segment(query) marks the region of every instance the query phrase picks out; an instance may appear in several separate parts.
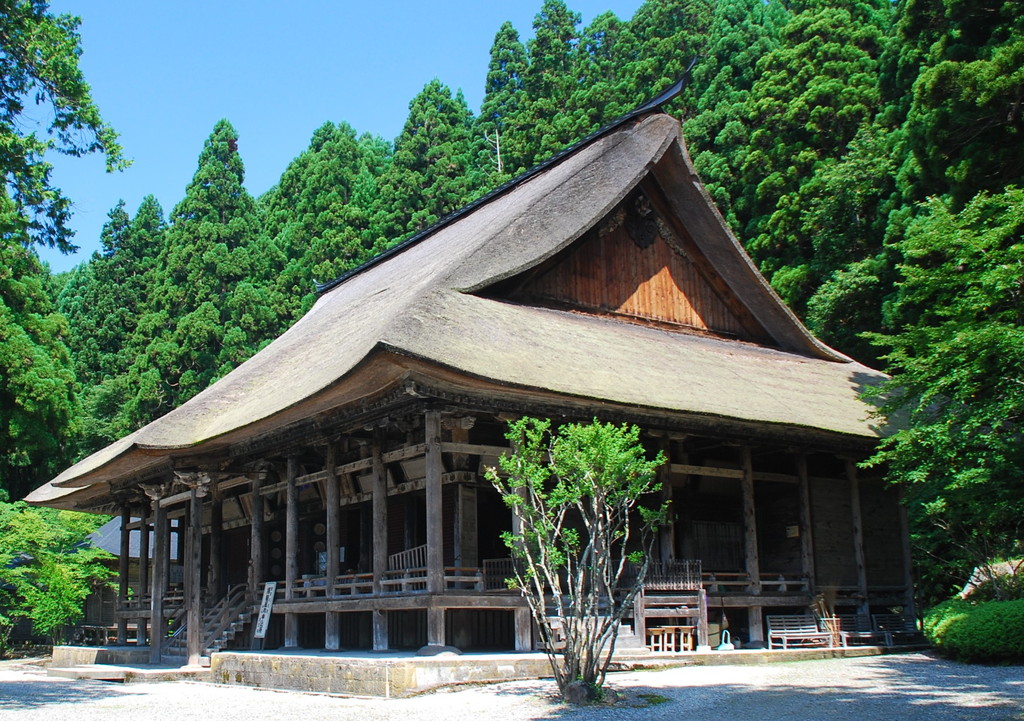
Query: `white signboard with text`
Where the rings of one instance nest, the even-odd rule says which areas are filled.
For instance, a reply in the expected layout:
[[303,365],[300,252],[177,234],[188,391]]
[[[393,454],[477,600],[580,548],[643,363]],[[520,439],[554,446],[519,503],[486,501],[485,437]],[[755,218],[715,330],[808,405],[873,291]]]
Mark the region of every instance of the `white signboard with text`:
[[276,592],[277,581],[269,581],[265,585],[254,632],[254,638],[261,639],[265,638]]

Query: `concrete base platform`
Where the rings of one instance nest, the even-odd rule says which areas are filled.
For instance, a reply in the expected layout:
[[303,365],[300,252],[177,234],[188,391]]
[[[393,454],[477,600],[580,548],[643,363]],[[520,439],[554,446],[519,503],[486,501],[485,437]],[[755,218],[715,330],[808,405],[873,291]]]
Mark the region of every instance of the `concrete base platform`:
[[[128,682],[189,680],[287,690],[385,698],[410,696],[446,686],[551,677],[548,658],[543,653],[476,653],[417,656],[414,652],[322,651],[227,651],[213,654],[210,668],[148,664],[148,649],[129,647],[55,647],[49,676]],[[922,646],[887,647],[871,646],[777,650],[742,650],[672,653],[656,653],[626,649],[616,654],[609,670],[622,671],[687,666],[750,665],[807,660],[862,657],[921,650]]]
[[275,652],[228,652],[215,653],[211,660],[211,681],[222,684],[362,696],[399,697],[412,695],[443,686],[545,677],[551,674],[547,657],[538,653],[511,653],[417,656],[412,653],[331,652],[315,651]]
[[108,664],[130,666],[149,666],[150,652],[149,647],[125,646],[54,646],[52,652],[52,667],[69,667],[99,664]]
[[[216,683],[301,691],[390,698],[414,695],[444,686],[551,677],[551,670],[547,657],[541,653],[464,654],[457,656],[422,657],[400,652],[376,653],[355,651],[335,652],[316,651],[268,652],[227,651],[212,655],[210,681]],[[621,671],[695,665],[758,665],[767,663],[831,658],[872,656],[918,648],[902,647],[895,649],[872,646],[859,647],[795,649],[783,651],[751,650],[696,652],[662,654],[656,653],[616,654],[610,669]]]

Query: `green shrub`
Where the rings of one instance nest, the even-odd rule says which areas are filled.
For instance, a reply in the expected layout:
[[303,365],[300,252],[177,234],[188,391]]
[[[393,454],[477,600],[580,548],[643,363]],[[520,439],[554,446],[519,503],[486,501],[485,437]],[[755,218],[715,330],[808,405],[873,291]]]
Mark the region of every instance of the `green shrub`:
[[925,615],[923,627],[928,641],[943,654],[961,661],[987,663],[1024,663],[1024,600],[1002,601],[990,601],[974,603],[954,598],[936,606]]

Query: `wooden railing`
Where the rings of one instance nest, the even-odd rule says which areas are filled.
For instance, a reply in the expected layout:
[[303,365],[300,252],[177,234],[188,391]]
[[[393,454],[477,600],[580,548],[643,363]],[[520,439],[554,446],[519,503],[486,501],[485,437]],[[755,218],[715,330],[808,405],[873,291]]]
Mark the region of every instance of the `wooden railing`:
[[483,578],[484,590],[489,591],[503,591],[508,590],[507,579],[515,578],[515,567],[513,558],[504,558],[500,559],[485,559],[483,562]]
[[[680,591],[697,590],[701,588],[701,561],[692,559],[665,562],[651,561],[648,566],[643,585],[647,591]],[[619,583],[620,588],[628,588],[633,586],[640,569],[634,564],[627,564]]]
[[427,545],[423,544],[391,555],[388,558],[387,568],[389,572],[397,571],[414,570],[427,567]]
[[[702,582],[709,593],[741,593],[750,589],[751,585],[751,576],[745,572],[734,572],[712,571],[702,573]],[[762,594],[783,593],[804,593],[809,591],[808,578],[801,574],[760,573],[759,577]]]
[[[173,613],[175,609],[184,606],[185,600],[184,590],[182,584],[173,584],[164,595],[164,614]],[[151,594],[147,592],[124,600],[118,604],[117,611],[122,612],[135,612],[148,610],[151,606]]]
[[[310,600],[373,595],[373,574],[340,574],[332,585],[328,585],[326,576],[300,578],[292,586],[292,600]],[[381,580],[381,595],[416,593],[425,593],[427,589],[427,568],[386,571]],[[485,575],[482,569],[475,567],[445,567],[443,576],[446,591],[472,590],[481,592],[485,590]],[[287,596],[287,581],[279,581],[274,602],[285,601]]]

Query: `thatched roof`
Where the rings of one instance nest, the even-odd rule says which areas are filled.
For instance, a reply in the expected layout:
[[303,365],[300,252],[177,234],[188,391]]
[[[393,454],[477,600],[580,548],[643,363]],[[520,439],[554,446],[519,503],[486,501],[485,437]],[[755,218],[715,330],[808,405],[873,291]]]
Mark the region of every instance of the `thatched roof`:
[[[813,338],[764,281],[723,222],[693,170],[674,119],[656,111],[627,121],[449,222],[443,222],[383,260],[369,264],[323,293],[312,309],[289,330],[240,367],[174,411],[73,466],[28,497],[31,502],[53,503],[74,489],[129,476],[182,452],[213,449],[346,403],[400,381],[409,364],[382,358],[404,359],[505,388],[614,405],[824,431],[868,440],[879,435],[857,393],[884,376],[839,354]],[[596,225],[648,176],[653,177],[710,264],[771,338],[775,347],[624,322],[614,319],[508,302],[483,291],[556,255]]]

